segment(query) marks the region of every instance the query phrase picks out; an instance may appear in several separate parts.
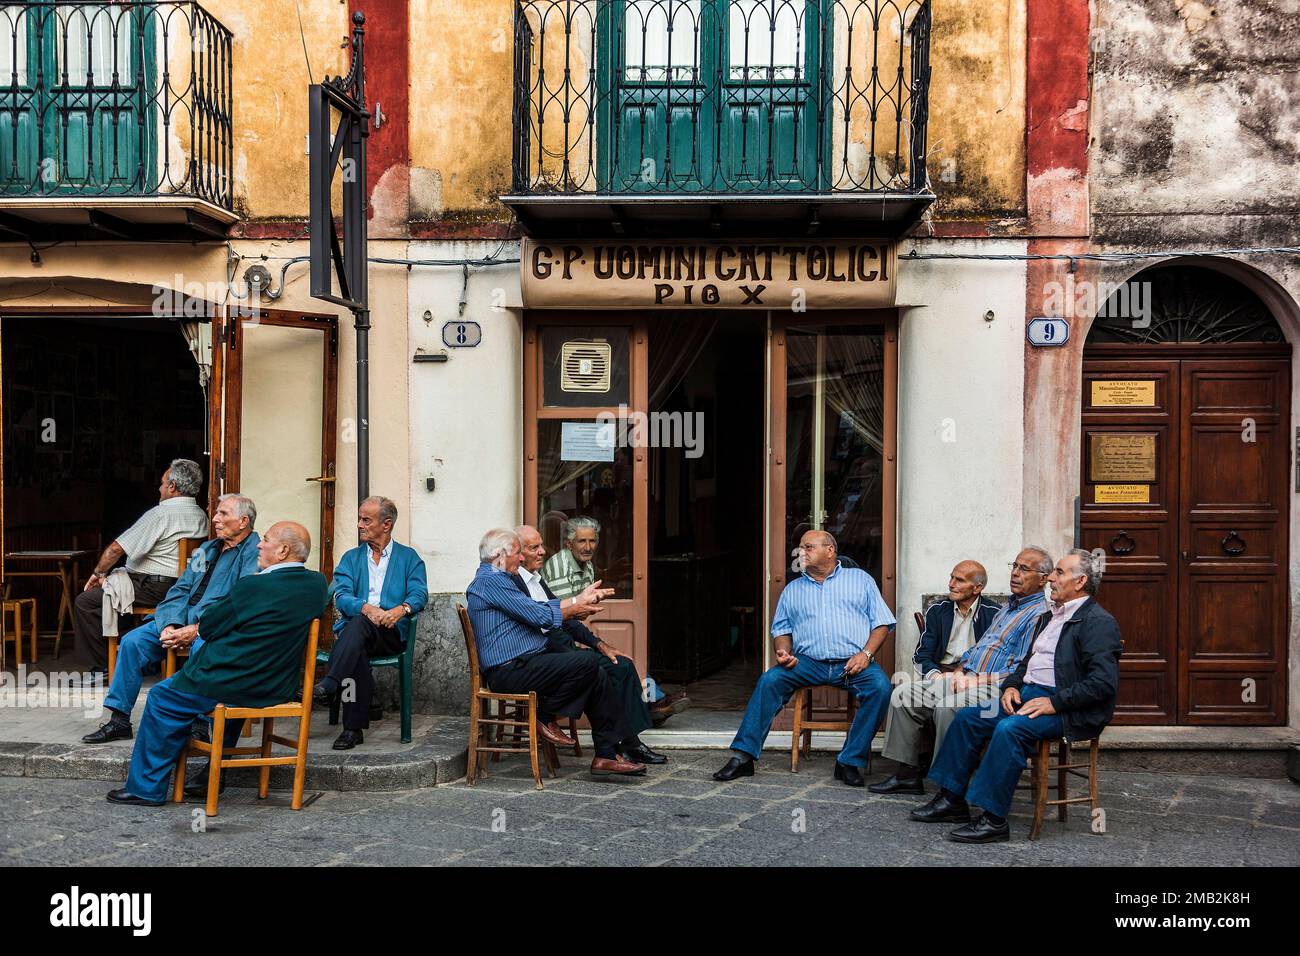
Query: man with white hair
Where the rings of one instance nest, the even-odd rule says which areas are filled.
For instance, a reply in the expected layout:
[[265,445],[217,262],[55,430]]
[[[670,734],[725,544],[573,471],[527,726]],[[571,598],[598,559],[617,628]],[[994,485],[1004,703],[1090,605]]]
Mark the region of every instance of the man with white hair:
[[[322,574],[304,567],[312,546],[309,531],[299,523],[286,521],[273,524],[256,548],[257,573],[241,578],[224,597],[206,606],[200,621],[206,639],[177,674],[157,684],[148,695],[125,786],[107,793],[109,803],[159,807],[165,802],[167,781],[197,717],[211,712],[219,702],[234,707],[265,707],[289,701],[301,687],[302,663],[312,621],[323,614],[328,600],[327,583]],[[226,746],[234,742],[228,731]],[[235,735],[242,721],[235,721]]]
[[77,646],[89,653],[92,682],[107,680],[107,639],[104,633],[104,585],[112,569],[124,558],[126,571],[134,591],[134,603],[146,606],[156,605],[176,582],[181,539],[206,538],[208,534],[208,518],[195,499],[202,487],[203,474],[198,464],[188,459],[175,459],[164,472],[158,489],[159,504],[148,510],[129,528],[117,536],[103,552],[73,605],[73,623]]
[[556,715],[575,717],[585,712],[590,722],[596,754],[590,767],[593,775],[643,775],[646,765],[621,758],[617,745],[631,735],[624,724],[621,701],[596,655],[566,652],[551,641],[544,631],[561,627],[565,620],[594,614],[600,601],[614,592],[595,581],[575,596],[538,602],[519,590],[513,579],[523,559],[519,537],[509,529],[492,529],[482,537],[479,548],[480,565],[466,590],[467,602],[483,680],[494,693],[538,693],[539,733],[546,739],[561,746],[572,743],[555,724]]
[[579,516],[565,521],[563,547],[545,563],[542,574],[547,585],[557,597],[562,599],[572,597],[591,585],[595,578],[594,557],[598,546],[600,526],[597,520],[585,516]]
[[235,493],[221,495],[211,521],[215,537],[196,550],[184,573],[157,606],[154,615],[141,626],[127,633],[121,641],[114,675],[104,702],[110,718],[96,731],[81,738],[84,743],[93,744],[132,738],[131,714],[142,686],[142,669],[164,659],[169,648],[189,648],[193,654],[201,644],[199,620],[206,606],[228,593],[239,579],[257,572],[257,548],[260,538],[253,528],[257,511],[252,499]]
[[[335,750],[348,750],[364,742],[364,730],[368,728],[374,685],[369,658],[401,653],[412,637],[412,621],[427,604],[427,582],[425,566],[417,551],[393,540],[393,528],[398,514],[394,501],[380,495],[364,498],[358,509],[359,546],[348,551],[335,568],[331,589],[338,618],[334,624],[335,642],[330,651],[327,673],[316,685],[312,694],[317,701],[327,702],[336,694],[341,695],[343,730],[333,744]],[[349,687],[351,692],[339,693]]]

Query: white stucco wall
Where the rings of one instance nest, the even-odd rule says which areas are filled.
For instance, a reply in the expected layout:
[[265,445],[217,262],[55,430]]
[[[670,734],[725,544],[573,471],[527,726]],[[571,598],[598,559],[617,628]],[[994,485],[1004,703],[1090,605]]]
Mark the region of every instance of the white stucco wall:
[[[924,594],[945,592],[950,571],[960,559],[975,559],[986,566],[991,594],[1008,592],[1009,564],[1022,542],[1023,358],[1025,327],[1025,262],[954,260],[900,261],[898,273],[900,316],[898,421],[898,631],[895,661],[909,669],[918,634],[911,618]],[[1025,253],[1024,241],[927,240],[900,244],[900,257],[915,247],[919,253]]]
[[[447,363],[409,363],[411,543],[426,558],[430,592],[461,593],[475,571],[479,538],[489,526],[518,524],[522,505],[522,329],[518,263],[471,269],[463,316],[457,313],[464,281],[461,267],[416,266],[411,272],[408,300],[409,351],[441,352],[443,323],[461,318],[481,324],[482,342],[476,348],[450,349]],[[411,242],[411,259],[445,259],[497,257],[518,259],[518,242]],[[433,493],[424,489],[427,477],[436,479]]]

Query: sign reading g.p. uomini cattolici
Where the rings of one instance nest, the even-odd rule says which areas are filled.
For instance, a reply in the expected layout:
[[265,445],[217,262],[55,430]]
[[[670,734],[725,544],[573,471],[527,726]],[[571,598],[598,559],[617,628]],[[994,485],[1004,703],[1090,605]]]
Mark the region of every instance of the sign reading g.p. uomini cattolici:
[[620,308],[827,309],[891,307],[895,302],[896,247],[889,241],[784,242],[780,241],[690,243],[686,242],[568,242],[523,240],[521,257],[522,301],[526,308],[601,309]]

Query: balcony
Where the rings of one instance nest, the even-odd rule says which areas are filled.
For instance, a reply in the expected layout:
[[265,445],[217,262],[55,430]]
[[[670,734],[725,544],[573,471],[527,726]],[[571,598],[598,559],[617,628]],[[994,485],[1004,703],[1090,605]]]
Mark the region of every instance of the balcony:
[[501,199],[534,236],[826,236],[897,237],[917,222],[933,199],[925,166],[931,14],[929,0],[517,0],[514,21],[515,43],[512,187]]
[[221,239],[236,218],[232,190],[232,33],[195,2],[31,2],[0,7],[0,241]]

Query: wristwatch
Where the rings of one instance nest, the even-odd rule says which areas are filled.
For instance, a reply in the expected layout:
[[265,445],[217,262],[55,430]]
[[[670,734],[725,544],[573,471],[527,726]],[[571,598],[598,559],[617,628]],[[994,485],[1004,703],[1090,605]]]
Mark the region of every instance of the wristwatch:
[[875,656],[872,652],[864,648],[863,653],[866,657],[869,665],[874,662]]
[[413,612],[410,606],[404,602],[400,605],[404,610],[404,616],[412,616]]

